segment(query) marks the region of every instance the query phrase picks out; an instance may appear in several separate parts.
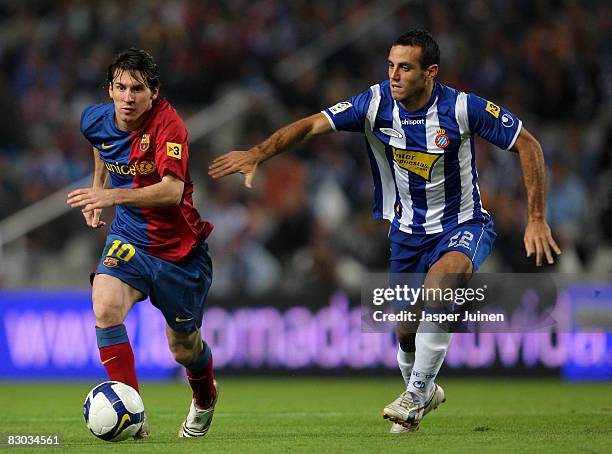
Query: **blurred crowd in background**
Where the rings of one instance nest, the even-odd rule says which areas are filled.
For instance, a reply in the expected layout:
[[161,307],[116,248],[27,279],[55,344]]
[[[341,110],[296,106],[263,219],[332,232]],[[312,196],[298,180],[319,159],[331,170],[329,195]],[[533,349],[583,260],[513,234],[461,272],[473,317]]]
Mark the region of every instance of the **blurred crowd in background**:
[[[257,0],[59,1],[5,1],[0,4],[0,186],[0,220],[92,172],[92,152],[78,130],[81,110],[91,102],[106,102],[105,79],[107,66],[117,51],[130,46],[145,48],[156,58],[162,72],[162,93],[186,120],[235,87],[255,94],[247,112],[230,125],[192,143],[190,155],[196,205],[202,215],[217,226],[209,240],[215,264],[214,293],[219,296],[258,295],[274,292],[290,294],[359,288],[362,272],[387,270],[388,250],[387,223],[372,221],[373,189],[369,163],[361,134],[340,133],[317,139],[296,151],[279,156],[260,167],[253,191],[244,189],[239,175],[214,182],[205,173],[214,156],[233,149],[248,149],[282,125],[341,101],[386,78],[386,55],[393,40],[409,28],[427,28],[441,45],[442,59],[439,80],[464,91],[472,91],[510,109],[542,143],[548,168],[548,218],[564,254],[556,269],[572,272],[612,271],[612,4],[606,1],[542,0],[403,2],[387,20],[356,38],[290,83],[274,70],[280,61],[317,39],[341,22],[367,23],[374,8],[395,8],[396,2],[333,0]],[[522,239],[526,216],[526,198],[517,154],[502,151],[481,140],[477,144],[477,163],[484,206],[493,216],[498,238],[484,271],[533,272],[533,260],[526,259]],[[95,265],[106,232],[89,232],[77,213],[71,213],[27,235],[27,257],[21,265],[22,275],[5,272],[0,279],[0,285],[88,285],[87,270]]]

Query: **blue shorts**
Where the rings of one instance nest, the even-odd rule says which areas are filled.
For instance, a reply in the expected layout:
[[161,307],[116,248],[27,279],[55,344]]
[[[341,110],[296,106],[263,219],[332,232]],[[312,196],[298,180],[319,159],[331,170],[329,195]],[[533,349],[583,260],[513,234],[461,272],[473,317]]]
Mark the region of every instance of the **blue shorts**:
[[205,300],[212,282],[212,263],[206,242],[198,245],[194,251],[185,261],[176,263],[146,254],[116,235],[109,235],[100,261],[95,273],[112,275],[148,296],[153,304],[162,312],[168,325],[175,331],[188,334],[201,327]]
[[451,251],[458,251],[464,253],[472,262],[475,273],[489,255],[496,235],[493,229],[493,223],[490,218],[485,221],[470,220],[456,226],[449,231],[426,235],[422,234],[408,234],[401,231],[392,223],[389,235],[391,248],[390,263],[390,273],[427,273],[431,266],[445,253]]

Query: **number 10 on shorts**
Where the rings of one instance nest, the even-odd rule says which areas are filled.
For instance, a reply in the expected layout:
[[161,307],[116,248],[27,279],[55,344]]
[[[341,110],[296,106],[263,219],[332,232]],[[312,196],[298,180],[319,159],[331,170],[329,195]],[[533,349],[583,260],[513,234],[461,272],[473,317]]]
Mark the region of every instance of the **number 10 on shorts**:
[[463,247],[470,250],[470,243],[474,237],[471,232],[466,230],[467,231],[459,232],[451,237],[449,241],[448,247]]
[[110,257],[114,255],[117,258],[127,262],[134,256],[135,252],[135,248],[131,244],[123,243],[119,240],[114,240],[111,245],[106,256]]

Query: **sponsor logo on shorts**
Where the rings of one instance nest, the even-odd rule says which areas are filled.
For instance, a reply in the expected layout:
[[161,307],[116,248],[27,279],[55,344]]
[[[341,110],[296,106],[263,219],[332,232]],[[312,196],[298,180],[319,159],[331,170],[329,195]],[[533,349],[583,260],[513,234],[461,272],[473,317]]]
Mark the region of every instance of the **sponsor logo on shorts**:
[[352,105],[351,103],[347,101],[343,101],[345,102],[340,102],[333,106],[329,108],[330,112],[334,115],[335,115],[344,111],[353,106]]
[[414,173],[420,176],[429,182],[431,181],[431,174],[435,164],[442,154],[433,154],[424,152],[404,150],[392,147],[393,154],[393,158],[397,165],[404,169]]
[[448,136],[448,135],[445,134],[445,130],[443,129],[439,129],[441,130],[437,130],[437,134],[435,138],[435,143],[439,148],[444,149],[450,144],[450,140]]
[[393,137],[398,138],[402,138],[404,137],[402,133],[394,129],[390,128],[379,128],[379,131],[384,134]]
[[187,318],[182,318],[177,316],[175,319],[175,322],[179,323],[183,322],[187,322],[193,320],[193,317]]
[[107,267],[114,267],[118,265],[118,259],[117,259],[113,257],[106,257],[103,262],[103,265]]

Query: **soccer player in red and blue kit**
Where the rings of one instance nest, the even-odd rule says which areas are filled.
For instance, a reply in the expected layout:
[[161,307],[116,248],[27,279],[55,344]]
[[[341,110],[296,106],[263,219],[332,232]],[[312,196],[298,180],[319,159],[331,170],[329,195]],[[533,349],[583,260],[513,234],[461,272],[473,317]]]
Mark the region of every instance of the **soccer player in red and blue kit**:
[[[116,207],[116,212],[100,262],[92,278],[92,296],[100,358],[111,380],[123,382],[139,390],[133,353],[123,321],[134,304],[148,297],[164,316],[169,347],[176,361],[184,366],[194,394],[188,414],[178,432],[181,437],[205,436],[211,423],[218,392],[213,373],[213,363],[210,348],[202,339],[200,331],[204,304],[212,279],[212,265],[205,240],[212,230],[212,225],[202,220],[192,203],[193,186],[188,167],[188,133],[182,120],[169,102],[160,97],[159,70],[152,57],[143,50],[132,48],[118,54],[108,69],[107,79],[108,91],[112,103],[88,106],[81,116],[81,131],[93,147],[95,169],[92,187],[77,189],[69,193],[67,203],[74,208],[81,208],[87,225],[94,229],[107,225],[100,219],[103,208]],[[149,427],[145,416],[145,423],[136,438],[149,437]],[[110,189],[105,186],[110,176]]]

